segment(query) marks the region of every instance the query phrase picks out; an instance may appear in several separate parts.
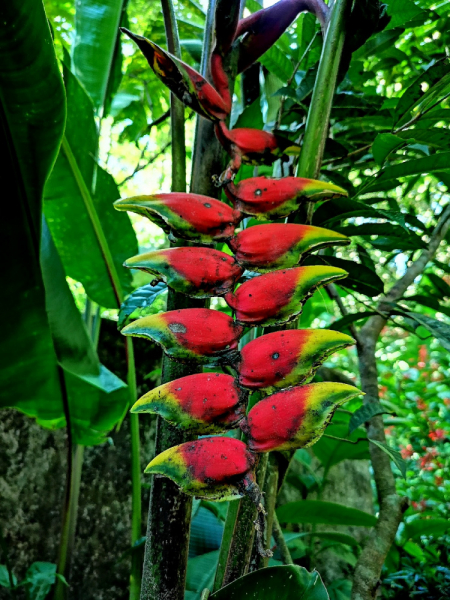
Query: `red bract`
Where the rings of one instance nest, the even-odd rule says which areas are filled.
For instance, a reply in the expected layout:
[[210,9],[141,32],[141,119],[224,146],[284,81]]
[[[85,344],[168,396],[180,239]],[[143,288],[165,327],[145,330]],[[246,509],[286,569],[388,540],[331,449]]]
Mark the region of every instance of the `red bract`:
[[256,462],[256,456],[250,452],[246,444],[239,440],[225,437],[209,437],[186,443],[170,448],[154,458],[144,472],[149,473],[157,473],[170,478],[186,493],[202,498],[217,500],[225,500],[241,496],[245,489],[254,485],[253,469]]
[[270,224],[253,226],[242,231],[235,237],[230,239],[228,243],[235,254],[236,259],[240,264],[253,271],[262,271],[266,270],[292,267],[298,264],[303,253],[332,245],[345,245],[351,243],[347,237],[334,231],[308,225],[302,225],[287,223],[285,224]]
[[238,341],[243,332],[243,327],[239,325],[229,316],[218,311],[204,308],[191,308],[166,312],[141,318],[131,323],[121,330],[126,335],[151,339],[161,345],[166,353],[173,359],[181,361],[194,361],[201,364],[216,364],[217,362],[234,360],[238,345]]
[[272,6],[256,12],[239,22],[236,37],[246,34],[240,44],[239,49],[238,72],[242,72],[261,57],[278,39],[290,25],[300,12],[309,11],[316,15],[321,24],[325,25],[328,8],[321,0],[281,0]]
[[199,434],[214,433],[235,427],[245,415],[245,407],[247,395],[238,385],[235,379],[229,375],[218,373],[201,373],[187,376],[162,385],[152,390],[139,399],[134,405],[130,412],[137,413],[143,412],[157,414],[179,428]]
[[230,109],[217,91],[204,77],[189,66],[154,43],[144,37],[134,34],[125,28],[121,28],[122,32],[129,36],[138,46],[144,55],[153,71],[168,89],[185,104],[201,115],[213,121],[226,119]]
[[225,240],[233,235],[235,227],[243,217],[240,212],[217,200],[203,195],[177,192],[178,193],[164,193],[133,197],[119,200],[114,203],[114,207],[118,210],[124,210],[144,215],[174,237],[205,243]]
[[301,312],[303,304],[319,286],[346,277],[347,272],[339,268],[324,266],[308,266],[272,272],[252,279],[241,285],[234,294],[229,293],[225,297],[226,302],[235,310],[237,320],[248,325],[277,325],[290,321]]
[[193,297],[203,298],[223,295],[233,290],[236,282],[242,274],[244,269],[236,262],[234,258],[224,253],[210,248],[192,247],[178,247],[167,249],[159,250],[132,257],[125,262],[124,266],[142,270],[164,281],[175,290]]
[[311,378],[322,362],[331,354],[354,343],[353,339],[347,335],[336,331],[307,329],[299,330],[294,329],[266,334],[246,344],[241,351],[240,360],[236,367],[239,374],[239,384],[250,389],[260,389],[268,391],[292,386]]
[[269,396],[258,403],[250,410],[246,420],[241,422],[241,427],[248,436],[248,445],[254,452],[266,452],[274,450],[286,450],[310,446],[320,438],[338,406],[354,397],[363,394],[358,388],[340,383],[324,382],[295,387]]
[[229,80],[223,65],[223,58],[221,54],[213,52],[211,56],[210,65],[212,78],[216,89],[222,98],[225,106],[230,113],[232,100],[229,88]]
[[316,201],[330,199],[336,197],[349,195],[345,190],[329,182],[295,177],[287,177],[283,179],[276,179],[263,176],[244,180],[235,185],[231,183],[225,187],[226,194],[240,212],[265,220],[286,217],[299,209],[303,200]]
[[219,141],[225,149],[232,159],[227,169],[221,176],[219,181],[223,185],[233,180],[241,165],[242,164],[252,164],[256,165],[265,164],[271,164],[278,158],[288,155],[298,155],[300,147],[286,138],[267,132],[254,129],[241,128],[229,130],[223,122],[219,122],[215,128],[216,134]]

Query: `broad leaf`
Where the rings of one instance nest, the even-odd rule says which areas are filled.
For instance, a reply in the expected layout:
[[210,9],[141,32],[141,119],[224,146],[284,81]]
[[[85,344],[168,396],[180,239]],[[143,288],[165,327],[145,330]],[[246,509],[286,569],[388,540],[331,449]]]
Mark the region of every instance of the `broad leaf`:
[[[130,317],[136,318],[145,316],[165,309],[167,290],[168,290],[166,282],[160,282],[154,286],[148,284],[137,289],[127,298],[120,308],[118,322],[119,331],[128,321]],[[158,299],[158,306],[155,305]]]
[[295,67],[282,51],[274,44],[266,53],[262,55],[259,61],[268,71],[272,73],[280,80],[285,83],[291,78]]
[[409,296],[403,298],[404,301],[413,302],[432,309],[438,312],[440,312],[450,317],[450,308],[441,305],[437,298],[433,296],[428,296],[421,294],[417,294]]
[[188,560],[185,591],[186,589],[186,600],[199,600],[200,595],[204,588],[212,589],[214,582],[215,573],[219,556],[219,550],[209,552],[193,557]]
[[353,54],[354,58],[359,59],[375,55],[378,56],[385,50],[391,48],[396,41],[404,31],[404,29],[400,27],[392,29],[385,30],[373,36],[360,48]]
[[303,500],[285,504],[277,509],[277,515],[281,523],[302,523],[340,525],[371,527],[375,525],[377,521],[376,517],[368,513],[336,503],[327,502],[315,500]]
[[[366,434],[362,431],[356,431],[348,436],[348,429],[347,425],[343,425],[331,424],[326,430],[325,434],[312,448],[315,455],[320,461],[326,470],[346,459],[358,460],[369,459],[368,444],[367,440],[363,439]],[[343,440],[348,439],[348,442],[326,437],[326,435],[334,436]]]
[[[89,445],[103,442],[106,435],[122,417],[128,406],[129,398],[127,386],[111,372],[100,364],[90,338],[66,281],[64,270],[45,222],[42,231],[41,254],[41,264],[46,296],[46,308],[48,320],[58,361],[62,367],[67,392],[70,421],[74,443]],[[36,404],[36,411],[41,425],[51,427],[66,426],[66,416],[61,402],[58,410],[52,414],[44,413],[42,404]]]
[[403,477],[406,479],[406,474],[407,464],[406,460],[402,458],[401,453],[396,450],[392,448],[387,444],[371,439],[368,440],[377,446],[387,454],[399,469]]
[[430,280],[436,290],[439,297],[445,297],[450,298],[450,286],[444,279],[433,273],[426,273],[427,278]]
[[76,28],[72,50],[72,63],[73,71],[85,88],[97,109],[101,108],[105,101],[114,53],[119,37],[119,27],[125,0],[79,0],[76,4],[75,24]]
[[310,573],[302,567],[294,565],[270,567],[253,572],[238,579],[210,596],[210,600],[291,600],[295,598],[303,600],[330,600],[327,592],[318,572],[314,571]]
[[406,141],[403,139],[393,134],[389,133],[382,133],[377,136],[372,146],[372,153],[376,162],[381,166],[384,162],[391,152],[405,145]]
[[405,524],[405,534],[407,538],[412,539],[422,536],[432,536],[436,537],[447,533],[450,527],[450,523],[447,519],[433,518],[429,519],[423,518],[418,518]]
[[0,165],[1,178],[8,186],[8,218],[1,218],[0,231],[4,255],[10,258],[3,263],[3,281],[2,306],[3,322],[0,361],[0,386],[2,390],[0,406],[16,406],[31,416],[59,411],[61,404],[56,358],[46,317],[44,290],[39,264],[39,249],[41,222],[42,190],[57,155],[64,128],[65,112],[64,90],[53,47],[49,28],[42,4],[33,0],[19,2],[3,2],[0,8],[1,28],[0,59],[2,66],[0,73],[0,107],[2,158]]
[[[364,265],[348,260],[326,255],[321,255],[320,258],[326,264],[346,270],[350,274],[339,284],[345,287],[362,294],[373,297],[383,293],[384,289],[384,285],[380,277],[373,271]],[[317,263],[316,255],[315,259]]]
[[318,532],[304,532],[297,534],[293,534],[289,541],[292,541],[293,539],[307,537],[311,536],[315,537],[319,539],[323,539],[340,543],[345,544],[352,547],[357,547],[361,544],[352,536],[347,534],[336,532],[324,532],[320,531]]
[[432,62],[425,70],[416,77],[402,95],[395,109],[396,121],[396,125],[400,126],[407,123],[412,116],[412,111],[416,105],[420,103],[426,94],[422,90],[422,83],[427,83],[430,87],[428,91],[448,73],[447,59],[436,61]]
[[406,313],[409,317],[427,329],[435,338],[439,340],[444,348],[450,351],[450,325],[427,316],[419,313],[410,312]]
[[426,157],[409,160],[400,163],[386,168],[377,176],[371,179],[368,184],[364,188],[364,193],[380,189],[380,184],[392,181],[400,177],[404,177],[429,173],[437,173],[442,170],[450,170],[450,151],[435,154]]
[[65,585],[67,585],[65,578],[61,575],[56,573],[56,564],[45,562],[34,562],[28,569],[25,576],[20,585],[26,587],[27,591],[27,597],[31,600],[44,600],[47,596],[56,580],[57,577],[62,580]]
[[348,330],[349,325],[360,320],[365,319],[378,313],[371,311],[361,311],[361,312],[350,314],[335,321],[331,324],[329,328],[334,330],[341,331]]
[[[124,294],[131,292],[131,273],[122,267],[124,261],[131,255],[138,253],[136,238],[128,214],[114,211],[113,202],[120,197],[116,184],[108,173],[96,165],[93,158],[97,152],[97,133],[94,120],[92,104],[83,88],[74,75],[65,66],[64,73],[68,99],[68,116],[64,143],[45,191],[44,210],[51,233],[63,263],[67,275],[82,283],[90,299],[106,308],[117,308],[117,300],[99,241],[99,236],[104,235]],[[91,201],[99,220],[98,225],[93,220],[89,205]],[[95,174],[95,193],[91,194]]]
[[368,421],[374,416],[382,414],[389,414],[389,412],[385,410],[379,402],[371,402],[366,404],[365,404],[354,412],[351,416],[348,429],[350,434],[351,434],[361,425]]

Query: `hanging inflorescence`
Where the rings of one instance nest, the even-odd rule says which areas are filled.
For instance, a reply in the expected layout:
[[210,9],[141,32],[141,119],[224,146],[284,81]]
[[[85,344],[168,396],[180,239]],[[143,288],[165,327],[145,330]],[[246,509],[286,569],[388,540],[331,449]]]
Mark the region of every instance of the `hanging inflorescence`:
[[[299,147],[280,135],[252,129],[227,129],[226,121],[231,112],[231,96],[227,68],[240,73],[258,59],[278,38],[302,10],[313,12],[324,26],[328,8],[319,0],[284,0],[239,21],[239,2],[219,2],[216,15],[215,46],[209,59],[213,85],[193,69],[146,38],[122,30],[138,44],[156,75],[179,99],[202,116],[214,122],[217,138],[231,158],[222,175],[210,174],[223,189],[234,207],[209,197],[187,193],[164,193],[118,200],[114,207],[144,215],[173,237],[193,242],[198,246],[177,247],[150,252],[128,259],[124,266],[145,271],[174,290],[195,298],[223,297],[235,317],[207,308],[192,308],[170,311],[138,319],[122,329],[123,334],[151,339],[161,346],[169,359],[214,367],[227,366],[236,376],[223,373],[197,373],[166,383],[142,396],[131,411],[157,414],[175,426],[197,435],[217,434],[240,426],[247,442],[228,437],[204,437],[166,450],[151,461],[145,472],[168,476],[187,494],[218,501],[249,495],[263,515],[262,497],[254,477],[259,453],[308,447],[319,439],[338,406],[361,393],[356,387],[338,383],[309,383],[322,362],[335,351],[353,345],[353,338],[332,330],[292,329],[265,334],[239,349],[239,341],[247,327],[283,326],[301,313],[303,305],[317,288],[346,277],[345,270],[328,266],[299,266],[307,255],[320,248],[350,243],[343,234],[314,226],[290,223],[259,224],[236,232],[246,216],[265,221],[284,218],[298,211],[304,202],[313,202],[346,195],[344,190],[328,182],[294,177],[279,179],[255,177],[234,184],[233,180],[242,164],[271,164],[278,158],[298,153]],[[247,411],[249,393],[257,391],[266,396]],[[227,243],[234,256],[211,248],[216,242]],[[259,276],[244,277],[248,271]]]

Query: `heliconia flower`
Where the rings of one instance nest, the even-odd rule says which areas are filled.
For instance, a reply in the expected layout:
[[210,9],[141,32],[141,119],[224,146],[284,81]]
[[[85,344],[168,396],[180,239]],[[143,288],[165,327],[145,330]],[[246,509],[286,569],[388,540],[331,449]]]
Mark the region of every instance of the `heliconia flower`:
[[256,12],[239,22],[236,34],[236,38],[246,33],[239,47],[238,72],[242,72],[261,57],[279,38],[294,20],[300,12],[306,11],[313,12],[324,27],[327,18],[328,7],[320,0],[281,0],[275,4],[265,9]]
[[320,439],[336,408],[352,398],[364,393],[350,385],[332,382],[323,382],[294,387],[269,396],[257,403],[249,412],[246,419],[241,422],[241,427],[248,437],[248,444],[251,450],[258,452],[266,452],[274,450],[286,450],[302,448],[310,446]]
[[229,86],[229,79],[223,64],[223,56],[215,51],[211,53],[210,64],[211,74],[215,88],[222,98],[225,106],[229,113],[231,111],[232,100]]
[[131,409],[131,413],[150,413],[157,414],[179,428],[197,434],[216,433],[236,427],[239,422],[245,415],[247,395],[237,384],[236,380],[230,375],[218,373],[200,373],[181,378],[162,385],[152,390],[139,399]]
[[237,321],[247,325],[277,325],[288,322],[301,313],[303,305],[318,287],[346,277],[347,272],[339,268],[327,266],[307,266],[271,272],[254,278],[242,284],[234,294],[230,293],[224,297],[230,307],[234,309]]
[[135,34],[125,28],[119,29],[135,42],[144,55],[153,71],[166,87],[180,100],[199,114],[213,121],[226,119],[230,111],[223,99],[214,87],[200,74],[178,58],[165,51],[157,45],[144,37]]
[[256,225],[245,229],[229,240],[228,244],[234,253],[237,261],[243,266],[250,270],[261,271],[292,267],[298,264],[304,253],[332,245],[346,245],[351,242],[346,236],[334,231],[308,225],[301,225],[292,223]]
[[243,327],[238,324],[229,316],[219,311],[202,308],[189,308],[187,309],[175,310],[140,318],[123,328],[120,332],[125,335],[148,338],[158,343],[169,357],[180,362],[193,361],[199,364],[219,364],[223,362],[233,361],[235,358],[239,339],[243,332]]
[[194,441],[184,443],[166,450],[154,458],[146,468],[145,473],[159,474],[169,478],[185,493],[200,498],[218,501],[223,501],[241,497],[246,487],[254,483],[254,476],[253,472],[256,462],[256,456],[250,452],[245,443],[236,439],[225,437],[207,437]]
[[241,165],[246,164],[258,165],[265,164],[269,165],[279,158],[288,155],[298,155],[300,150],[299,145],[282,136],[255,129],[245,128],[240,128],[229,130],[223,121],[216,124],[215,130],[218,140],[225,149],[232,159],[226,170],[219,179],[220,184],[223,185],[233,180]]
[[348,195],[345,190],[331,183],[323,181],[294,177],[288,177],[281,179],[269,178],[262,176],[240,181],[237,185],[231,183],[224,188],[228,197],[233,203],[235,208],[241,212],[260,219],[269,219],[282,218],[288,216],[299,209],[302,201],[319,201]]
[[235,228],[243,216],[240,212],[217,200],[206,196],[195,194],[174,192],[132,197],[116,201],[113,206],[118,210],[128,211],[143,215],[158,225],[167,233],[174,237],[202,243],[209,243],[226,240],[232,236]]
[[215,249],[199,247],[177,247],[167,249],[157,250],[129,258],[124,264],[127,268],[139,269],[154,276],[159,280],[164,281],[174,290],[193,297],[204,298],[223,295],[233,290],[236,282],[240,277],[244,270],[233,257]]
[[241,386],[254,390],[258,389],[270,392],[302,383],[311,379],[316,371],[326,358],[338,350],[352,345],[356,342],[349,336],[337,331],[322,329],[293,329],[266,334],[246,344],[241,350],[239,362],[235,365],[238,372],[238,381]]

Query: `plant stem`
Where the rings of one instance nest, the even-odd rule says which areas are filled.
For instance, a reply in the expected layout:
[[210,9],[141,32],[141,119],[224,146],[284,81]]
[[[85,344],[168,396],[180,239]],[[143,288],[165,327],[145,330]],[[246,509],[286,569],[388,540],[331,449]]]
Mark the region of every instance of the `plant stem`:
[[294,563],[287,545],[280,525],[276,514],[274,511],[273,520],[273,529],[272,527],[273,534],[277,547],[280,552],[282,562],[286,565],[293,564]]
[[[267,514],[266,519],[265,539],[264,542],[266,548],[270,548],[271,542],[274,515],[279,486],[279,469],[278,460],[273,452],[268,455],[268,463],[263,490],[264,498],[264,503]],[[269,564],[269,558],[259,554],[256,543],[254,542],[251,562],[249,571],[252,571],[267,567]]]
[[[181,492],[170,479],[154,477],[151,488],[141,594],[141,600],[183,600],[189,544],[190,518],[193,499]],[[171,110],[172,192],[184,192],[186,188],[186,159],[184,117],[184,105],[171,94]],[[189,435],[173,427],[158,416],[156,435],[155,454],[191,439]],[[180,56],[180,47],[173,5],[171,0],[161,0],[165,26],[168,49],[173,55]],[[173,362],[164,354],[162,365],[162,384],[196,371],[190,366]],[[187,308],[198,305],[196,301],[169,289],[167,310]]]
[[[140,538],[142,533],[141,512],[141,478],[140,453],[139,419],[137,414],[130,414],[131,462],[131,474],[132,492],[131,497],[132,503],[131,542],[132,548]],[[135,400],[137,395],[136,388],[136,377],[133,342],[131,338],[126,337],[127,379],[131,403]],[[131,556],[130,587],[129,596],[130,600],[138,600],[140,593],[142,568],[139,553],[133,552]]]
[[351,5],[350,0],[336,0],[331,9],[330,19],[325,36],[315,84],[306,123],[306,128],[298,166],[298,175],[302,177],[315,178],[319,175],[326,141],[328,134],[329,122],[342,51],[345,37],[345,21]]
[[[69,578],[75,540],[77,518],[83,459],[84,447],[78,444],[72,445],[70,440],[70,449],[68,453],[68,477],[66,483],[66,491],[63,520],[59,552],[57,572],[63,574]],[[68,596],[69,589],[58,577],[55,583],[54,596],[54,600],[65,600]],[[70,429],[70,421],[68,427]]]
[[[116,267],[91,194],[78,167],[77,162],[65,135],[62,141],[62,149],[67,158],[92,224],[108,273],[117,304],[118,309],[125,298]],[[139,539],[141,532],[141,512],[135,513],[134,509],[141,506],[141,494],[140,473],[137,477],[136,465],[139,465],[140,447],[138,420],[138,415],[132,415],[131,430],[131,452],[132,504],[133,509],[132,520],[132,543]],[[135,365],[132,340],[127,337],[126,344],[127,378],[130,396],[130,406],[136,401]],[[138,566],[133,563],[130,578],[130,598],[133,600],[138,597],[139,591],[136,587],[139,583]],[[64,574],[58,567],[58,573]]]
[[[249,498],[245,497],[230,503],[225,524],[213,592],[241,577],[248,572],[252,551],[252,544],[254,536],[254,522],[256,514],[256,507]],[[268,461],[268,452],[261,456],[256,475],[258,486],[263,487]]]

